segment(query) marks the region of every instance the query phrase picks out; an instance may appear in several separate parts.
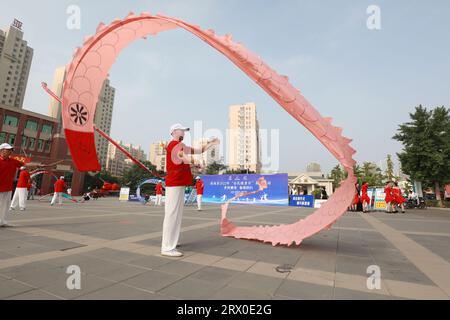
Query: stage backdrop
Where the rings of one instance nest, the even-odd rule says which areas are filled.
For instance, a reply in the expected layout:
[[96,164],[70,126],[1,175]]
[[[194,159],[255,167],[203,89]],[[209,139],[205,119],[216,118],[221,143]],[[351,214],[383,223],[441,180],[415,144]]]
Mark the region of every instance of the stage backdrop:
[[261,174],[244,174],[242,175],[210,175],[201,177],[204,182],[204,189],[203,202],[216,203],[222,203],[240,193],[249,192],[258,190],[257,180],[263,176],[267,182],[268,188],[258,193],[236,199],[231,202],[235,204],[262,205],[288,206],[288,174],[275,174],[271,175]]

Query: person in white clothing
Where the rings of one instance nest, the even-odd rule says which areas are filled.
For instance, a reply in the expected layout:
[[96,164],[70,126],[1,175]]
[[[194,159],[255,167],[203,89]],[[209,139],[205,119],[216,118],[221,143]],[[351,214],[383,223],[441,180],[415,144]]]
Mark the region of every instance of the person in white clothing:
[[53,197],[51,201],[51,206],[53,206],[56,202],[56,200],[58,200],[58,204],[61,205],[62,205],[62,195],[65,187],[64,176],[61,176],[60,179],[58,179],[54,185],[54,193]]
[[166,183],[166,194],[165,213],[162,238],[161,255],[171,257],[180,257],[184,254],[176,249],[178,242],[181,228],[182,216],[184,207],[185,195],[185,186],[191,186],[193,181],[190,166],[194,159],[191,155],[204,153],[211,147],[220,142],[216,139],[212,140],[200,149],[196,149],[188,147],[182,143],[186,131],[190,129],[179,124],[174,124],[169,131],[173,139],[166,147],[166,166],[167,170]]
[[10,207],[12,190],[13,190],[13,182],[16,175],[17,169],[25,165],[24,163],[18,160],[11,157],[14,147],[6,143],[2,143],[0,146],[0,227],[6,227],[10,226],[6,219],[6,213]]
[[20,172],[18,181],[17,185],[11,204],[10,210],[16,210],[19,206],[20,210],[20,211],[24,211],[26,208],[26,203],[28,195],[28,188],[31,186],[30,181],[30,174],[28,170],[25,166],[20,167]]
[[156,186],[156,195],[155,206],[162,206],[162,202],[163,190],[162,182],[163,181],[159,180]]
[[198,211],[202,211],[202,200],[204,188],[204,184],[200,177],[198,176],[197,175],[195,185],[197,196],[197,209]]

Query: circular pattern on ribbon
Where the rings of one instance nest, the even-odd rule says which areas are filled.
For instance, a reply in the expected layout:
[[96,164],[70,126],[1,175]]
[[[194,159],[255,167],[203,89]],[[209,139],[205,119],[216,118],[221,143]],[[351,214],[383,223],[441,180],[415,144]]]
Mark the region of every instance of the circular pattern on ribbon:
[[73,123],[78,126],[83,126],[88,122],[89,116],[89,112],[87,108],[82,104],[77,102],[70,105],[69,108],[70,118]]

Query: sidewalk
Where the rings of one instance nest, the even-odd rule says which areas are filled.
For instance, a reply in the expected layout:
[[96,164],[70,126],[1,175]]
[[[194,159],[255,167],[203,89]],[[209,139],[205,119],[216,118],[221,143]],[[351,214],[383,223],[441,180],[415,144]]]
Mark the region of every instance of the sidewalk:
[[[193,206],[186,208],[183,223],[180,249],[186,255],[178,260],[159,256],[163,215],[163,209],[135,203],[121,203],[114,199],[100,199],[78,204],[66,203],[61,207],[51,207],[45,202],[29,201],[27,211],[17,215],[9,215],[9,221],[16,226],[12,228],[0,228],[0,299],[243,299],[450,299],[450,212],[432,209],[412,211],[405,215],[348,213],[335,224],[332,229],[305,240],[300,247],[277,247],[257,242],[221,237],[219,233],[220,206],[205,206],[205,211],[197,212]],[[230,216],[234,223],[242,225],[292,223],[310,214],[313,210],[285,207],[230,206]],[[69,290],[67,286],[67,268],[74,265],[81,269],[81,290]],[[368,266],[378,266],[381,272],[381,289],[367,289]],[[289,264],[293,271],[286,273],[277,272],[276,267]]]

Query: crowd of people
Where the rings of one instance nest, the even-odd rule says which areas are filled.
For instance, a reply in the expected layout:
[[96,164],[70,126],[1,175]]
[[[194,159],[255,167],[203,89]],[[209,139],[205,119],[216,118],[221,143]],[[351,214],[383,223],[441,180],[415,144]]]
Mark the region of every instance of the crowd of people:
[[[402,192],[397,182],[392,181],[388,181],[385,186],[384,190],[386,207],[385,210],[388,214],[398,213],[400,208],[402,214],[406,213],[405,209],[405,205],[406,199],[402,196]],[[365,181],[363,181],[361,187],[358,182],[355,185],[355,195],[354,200],[350,208],[350,211],[358,211],[358,205],[362,205],[362,210],[364,214],[370,211],[371,203],[373,206],[373,199],[369,198],[368,192],[369,184]]]

